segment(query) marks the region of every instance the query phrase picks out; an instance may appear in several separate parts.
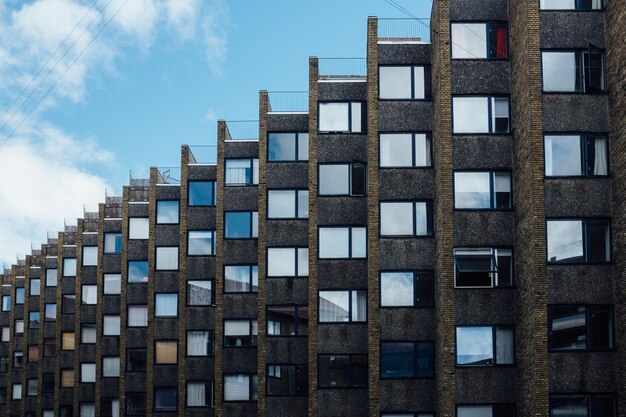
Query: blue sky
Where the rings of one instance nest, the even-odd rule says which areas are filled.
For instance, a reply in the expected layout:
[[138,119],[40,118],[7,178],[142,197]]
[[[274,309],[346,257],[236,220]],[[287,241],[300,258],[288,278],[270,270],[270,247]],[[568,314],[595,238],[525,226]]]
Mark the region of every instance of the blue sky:
[[[55,232],[80,217],[85,203],[89,210],[104,199],[105,187],[110,195],[119,195],[131,169],[135,176],[146,176],[150,166],[179,166],[180,144],[200,145],[215,144],[217,119],[246,120],[258,118],[258,90],[306,90],[308,83],[308,57],[365,57],[367,16],[407,17],[383,0],[250,1],[198,0],[0,0],[0,127],[0,168],[0,261],[14,262],[16,253],[29,253],[31,241],[37,248],[46,238],[46,231]],[[431,0],[395,0],[418,17],[430,17]]]

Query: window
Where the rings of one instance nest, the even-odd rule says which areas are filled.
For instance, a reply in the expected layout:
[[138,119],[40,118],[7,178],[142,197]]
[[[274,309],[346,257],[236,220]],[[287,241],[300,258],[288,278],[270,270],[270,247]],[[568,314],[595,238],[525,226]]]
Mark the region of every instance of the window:
[[571,416],[582,417],[616,417],[616,404],[614,395],[604,394],[588,394],[586,395],[550,395],[550,416],[563,416],[567,417]]
[[43,343],[43,357],[55,357],[56,347],[56,342],[55,338],[44,338]]
[[346,258],[366,258],[366,243],[367,239],[365,227],[319,227],[319,258],[333,259]]
[[227,375],[229,374],[223,376],[224,394],[224,401],[256,401],[258,398],[258,378],[256,374],[252,375],[246,374],[237,374]]
[[154,401],[154,412],[172,412],[177,410],[177,389],[172,387],[161,387],[155,388]]
[[504,59],[508,58],[508,36],[506,23],[496,22],[489,22],[485,23],[451,23],[452,59]]
[[230,265],[224,267],[224,292],[257,292],[258,286],[258,267],[255,265]]
[[148,282],[148,261],[128,261],[128,283],[144,283]]
[[368,384],[368,377],[369,373],[367,363],[367,354],[354,354],[350,355],[319,355],[318,360],[318,388],[366,388]]
[[14,360],[13,367],[16,368],[22,368],[23,364],[23,352],[21,351],[15,351],[14,354]]
[[6,405],[8,400],[7,387],[0,387],[0,405]]
[[319,102],[319,119],[318,128],[320,133],[365,133],[367,129],[366,122],[366,106],[360,102]]
[[431,272],[410,272],[381,272],[380,277],[381,307],[432,307],[434,304],[434,274]]
[[188,306],[207,306],[212,305],[213,300],[212,293],[213,281],[207,280],[196,280],[192,281],[187,281]]
[[156,270],[178,270],[179,258],[178,260],[179,252],[179,247],[156,247]]
[[308,161],[309,151],[309,133],[268,133],[268,161]]
[[[28,362],[31,363],[35,363],[39,362],[39,349],[37,345],[29,345],[28,348]],[[1,368],[1,360],[0,362],[0,368]],[[0,370],[2,373],[1,369]]]
[[74,385],[74,380],[75,376],[74,371],[73,369],[65,369],[61,370],[61,387],[64,388],[72,388]]
[[156,293],[155,296],[155,317],[177,317],[178,313],[177,307],[178,307],[178,293]]
[[[43,373],[42,378],[42,393],[54,393],[55,389],[55,377],[54,373]],[[71,412],[69,415],[72,416]],[[72,380],[73,382],[73,378],[72,376]]]
[[49,287],[56,287],[57,285],[57,269],[46,269],[46,286]]
[[147,369],[147,352],[146,348],[133,348],[127,350],[126,372],[145,372]]
[[120,377],[120,360],[119,356],[104,356],[102,359],[102,377]]
[[563,220],[552,219],[547,221],[547,259],[549,263],[605,263],[611,261],[610,226],[608,220],[594,219]]
[[319,164],[319,179],[318,192],[320,196],[359,195],[366,195],[366,164],[358,162],[354,162],[350,164]]
[[102,404],[101,409],[102,413],[102,417],[119,417],[120,407],[119,398],[102,398]]
[[603,0],[540,0],[540,9],[543,10],[599,10],[603,9]]
[[95,383],[96,375],[96,364],[94,363],[81,363],[81,382],[84,383]]
[[104,282],[103,293],[106,295],[117,295],[121,293],[121,274],[104,274]]
[[63,277],[75,277],[76,275],[76,258],[67,258],[63,259]]
[[268,190],[267,211],[268,219],[293,219],[295,218],[304,219],[308,218],[309,200],[309,194],[308,190]]
[[79,416],[82,417],[95,417],[95,404],[93,403],[81,403],[79,407]]
[[191,382],[187,382],[186,388],[187,394],[187,399],[186,403],[187,407],[208,407],[212,406],[213,401],[213,397],[212,382],[199,382],[195,381],[193,382],[189,381]]
[[308,324],[309,310],[307,306],[267,306],[267,336],[306,336],[308,333]]
[[129,218],[129,239],[134,240],[149,239],[149,218]]
[[381,417],[434,417],[434,413],[419,413],[421,412],[416,413],[408,412],[410,413],[400,412],[394,412],[392,413],[383,413],[382,412]]
[[367,291],[319,291],[319,323],[348,322],[365,322],[367,319]]
[[22,397],[22,385],[20,384],[13,384],[12,387],[12,400],[20,400]]
[[434,342],[382,342],[380,354],[380,374],[382,379],[421,378],[429,378],[434,377],[435,368],[434,359]]
[[508,287],[512,286],[513,280],[513,272],[512,249],[491,248],[479,249],[480,248],[454,249],[455,269],[455,287],[460,288],[466,287],[473,288],[481,288]]
[[56,319],[56,304],[45,304],[45,321],[55,321]]
[[97,285],[83,285],[81,289],[81,299],[83,305],[97,305]]
[[3,326],[1,329],[1,337],[0,341],[3,342],[9,342],[10,340],[10,327],[8,326]]
[[28,379],[27,382],[27,396],[37,396],[38,394],[37,383],[37,379]]
[[128,305],[128,327],[147,327],[148,320],[147,307],[146,305]]
[[252,212],[224,212],[225,220],[225,233],[224,238],[229,239],[258,238],[258,212],[254,211]]
[[81,343],[86,344],[95,344],[96,342],[96,325],[94,324],[82,324],[81,327]]
[[97,266],[98,262],[98,246],[86,246],[81,249],[83,249],[83,253],[82,266]]
[[7,312],[11,311],[11,296],[9,295],[3,295],[2,298],[2,310],[3,312]]
[[[29,291],[31,296],[39,296],[40,294],[40,284],[41,280],[39,279],[30,279],[30,287]],[[55,279],[56,277],[56,272],[55,274]],[[56,279],[55,282],[56,284]]]
[[224,320],[224,347],[244,347],[257,346],[258,327],[257,320]]
[[595,305],[591,306],[577,305],[562,305],[560,306],[548,306],[549,346],[551,351],[586,351],[609,350],[614,348],[613,315],[613,307],[606,305]]
[[598,50],[592,50],[591,48],[587,51],[542,51],[543,92],[579,93],[601,93],[606,91],[606,87],[604,53]]
[[188,181],[188,206],[215,206],[215,181]]
[[511,185],[511,174],[507,172],[454,172],[454,197],[455,209],[494,209],[498,210],[509,209],[512,207]]
[[515,404],[510,404],[504,403],[502,404],[487,404],[475,405],[471,404],[465,405],[457,405],[457,417],[515,417],[516,411]]
[[211,255],[215,255],[215,231],[188,231],[188,255],[192,256]]
[[22,335],[24,332],[24,320],[20,320],[22,319],[18,320],[15,320],[14,325],[14,329],[15,335]]
[[510,129],[509,116],[509,97],[453,97],[453,132],[459,134],[500,134],[509,133]]
[[120,315],[103,315],[103,336],[120,336]]
[[514,331],[512,326],[457,326],[456,331],[456,364],[459,366],[479,366],[510,365],[514,364]]
[[308,365],[267,365],[267,381],[266,392],[268,396],[306,396],[308,393]]
[[74,314],[75,312],[76,296],[72,294],[64,294],[62,297],[62,313],[65,314]]
[[379,152],[380,150],[380,168],[432,167],[432,153],[431,149],[432,143],[430,134],[422,133],[387,133],[385,134],[380,134]]
[[428,202],[380,202],[380,232],[381,236],[432,236],[433,230],[433,212],[432,203]]
[[75,333],[73,332],[63,332],[62,335],[62,341],[61,348],[62,350],[73,351],[75,348]]
[[16,305],[20,305],[24,304],[24,300],[25,290],[23,287],[18,287],[16,288],[15,289],[15,303]]
[[146,393],[136,393],[126,392],[126,411],[127,415],[132,416],[145,416],[147,413],[147,398]]
[[179,224],[179,200],[157,200],[156,217],[156,224]]
[[122,251],[122,237],[121,233],[104,233],[104,254],[120,254]]
[[155,341],[155,364],[177,364],[177,341]]
[[38,311],[32,311],[30,312],[29,313],[29,329],[38,329],[39,325],[40,315]]
[[225,159],[225,185],[257,185],[259,181],[259,170],[258,159]]
[[208,356],[213,355],[213,347],[214,335],[212,331],[188,330],[187,333],[187,356]]
[[308,248],[267,248],[267,277],[307,277],[309,274],[309,252]]
[[426,99],[430,98],[430,67],[418,66],[379,66],[379,97],[381,100],[392,99]]
[[570,176],[604,176],[608,175],[608,142],[606,136],[602,135],[586,134],[575,135],[567,134],[560,135],[544,135],[545,163],[545,173],[546,177]]

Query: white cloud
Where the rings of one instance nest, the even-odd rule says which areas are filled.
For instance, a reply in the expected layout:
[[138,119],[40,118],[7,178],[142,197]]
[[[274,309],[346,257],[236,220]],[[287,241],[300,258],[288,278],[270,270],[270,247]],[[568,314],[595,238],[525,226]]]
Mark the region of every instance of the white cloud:
[[199,0],[167,0],[165,4],[166,15],[168,23],[176,30],[183,39],[189,39],[193,37],[195,33],[196,22],[200,9],[200,4]]
[[160,17],[160,12],[159,8],[154,0],[101,0],[104,6],[108,5],[105,10],[106,18],[108,20],[112,18],[114,23],[127,35],[136,42],[140,48],[146,50],[152,45],[156,25]]
[[212,108],[208,110],[205,116],[205,120],[209,122],[215,121],[217,118],[217,114]]
[[223,1],[215,1],[208,6],[203,21],[203,34],[207,57],[209,66],[215,74],[222,74],[222,66],[226,58],[227,50],[227,38],[226,34],[229,23],[229,15],[228,10]]

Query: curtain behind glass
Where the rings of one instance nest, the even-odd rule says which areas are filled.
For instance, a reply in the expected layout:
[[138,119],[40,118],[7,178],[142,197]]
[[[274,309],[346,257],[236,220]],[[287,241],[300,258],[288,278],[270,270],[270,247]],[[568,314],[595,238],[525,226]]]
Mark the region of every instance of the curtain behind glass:
[[95,417],[95,405],[91,403],[87,403],[89,404],[81,404],[80,407],[80,417]]
[[208,356],[208,338],[209,340],[208,332],[202,331],[189,331],[187,335],[187,354],[190,356]]
[[188,383],[187,388],[187,406],[194,407],[202,407],[207,405],[206,400],[205,383]]
[[513,329],[509,328],[496,328],[496,364],[513,364],[514,340],[514,334]]
[[608,175],[607,162],[607,139],[596,137],[594,142],[595,158],[593,175]]
[[142,306],[143,307],[134,307],[130,306],[128,310],[128,322],[129,326],[138,327],[143,327],[147,326],[147,320],[148,322],[147,313],[147,308]]
[[366,291],[352,291],[352,321],[366,321],[367,301]]

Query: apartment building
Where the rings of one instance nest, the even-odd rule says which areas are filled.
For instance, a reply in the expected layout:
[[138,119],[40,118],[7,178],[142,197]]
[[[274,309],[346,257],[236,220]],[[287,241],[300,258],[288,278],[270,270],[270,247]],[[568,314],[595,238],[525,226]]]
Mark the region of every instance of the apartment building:
[[308,92],[260,92],[258,122],[218,122],[217,161],[201,161],[195,148],[182,145],[180,173],[153,167],[147,180],[132,178],[120,197],[107,197],[96,212],[86,214],[1,275],[0,412],[7,417],[219,416],[474,417],[544,416],[626,417],[626,221],[626,41],[626,3],[612,0],[434,0],[431,19],[368,19],[366,59],[310,59]]

